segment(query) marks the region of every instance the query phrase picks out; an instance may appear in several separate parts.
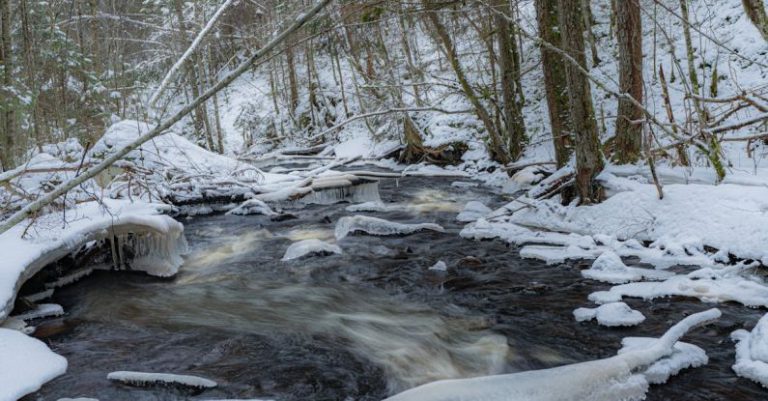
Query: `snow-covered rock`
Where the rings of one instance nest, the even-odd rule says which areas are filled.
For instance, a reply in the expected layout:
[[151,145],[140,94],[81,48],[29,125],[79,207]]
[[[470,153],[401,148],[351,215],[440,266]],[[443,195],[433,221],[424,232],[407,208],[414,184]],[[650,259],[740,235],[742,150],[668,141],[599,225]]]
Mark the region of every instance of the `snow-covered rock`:
[[491,209],[482,203],[478,201],[469,201],[465,206],[461,213],[457,214],[456,220],[460,222],[472,222],[484,217],[491,213],[493,209]]
[[15,401],[26,395],[38,390],[42,385],[60,375],[65,373],[67,366],[66,359],[54,353],[42,342],[18,331],[0,328],[0,401]]
[[341,239],[354,232],[363,232],[372,235],[386,236],[391,235],[405,235],[414,233],[420,231],[429,230],[439,232],[445,232],[444,228],[436,223],[403,224],[373,217],[360,215],[354,216],[343,216],[337,223],[335,229],[335,235],[337,239]]
[[[665,357],[660,359],[651,365],[642,372],[648,382],[652,384],[661,384],[666,383],[669,378],[676,375],[683,369],[699,367],[708,363],[708,358],[705,351],[698,346],[680,341],[678,341],[674,346],[671,354]],[[655,338],[641,337],[627,337],[622,340],[622,347],[619,351],[619,354],[636,350],[642,350],[653,346],[659,339]]]
[[203,389],[215,388],[217,383],[208,379],[200,377],[188,375],[182,375],[163,373],[154,373],[130,371],[116,371],[108,374],[107,379],[114,381],[118,381],[126,384],[138,386],[157,385],[178,385],[188,387]]
[[626,304],[622,302],[617,302],[602,305],[596,308],[578,308],[572,312],[576,320],[580,322],[596,319],[598,324],[609,327],[626,326],[634,326],[640,324],[645,320],[645,316],[640,312],[632,309]]
[[233,209],[232,209],[225,214],[238,215],[259,215],[274,216],[278,214],[270,208],[265,202],[259,199],[249,199]]
[[620,284],[647,279],[655,279],[662,280],[670,277],[675,274],[667,271],[630,267],[624,264],[621,258],[614,251],[606,251],[595,260],[590,269],[582,270],[581,273],[583,277],[613,284]]
[[761,384],[764,387],[768,388],[768,313],[758,321],[754,329],[750,332],[743,330],[737,330],[732,333],[731,337],[736,343],[736,361],[732,369],[740,376],[754,381]]
[[442,272],[447,271],[447,265],[444,261],[440,260],[430,267],[429,268],[428,270],[433,271],[440,271]]
[[389,210],[389,207],[380,201],[371,201],[362,203],[350,205],[346,207],[346,211],[354,213],[365,212],[384,212]]
[[309,239],[296,242],[290,245],[286,251],[282,259],[283,261],[287,261],[300,258],[309,255],[319,255],[342,254],[342,249],[337,245],[316,239]]

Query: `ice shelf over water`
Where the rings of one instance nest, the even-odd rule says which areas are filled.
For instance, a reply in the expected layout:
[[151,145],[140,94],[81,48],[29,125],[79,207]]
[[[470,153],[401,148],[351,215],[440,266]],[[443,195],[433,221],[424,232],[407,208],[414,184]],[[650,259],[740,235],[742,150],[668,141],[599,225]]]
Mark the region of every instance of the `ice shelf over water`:
[[439,232],[445,232],[444,228],[436,223],[403,224],[373,217],[360,215],[354,216],[345,216],[339,219],[335,228],[335,235],[337,239],[341,239],[352,233],[361,232],[371,235],[387,236],[392,235],[406,235],[421,231],[429,230]]
[[178,385],[188,387],[203,389],[215,388],[218,384],[211,380],[195,376],[187,375],[182,375],[163,373],[154,373],[130,371],[116,371],[108,374],[107,379],[137,386],[158,385]]
[[294,260],[309,255],[317,255],[342,254],[342,250],[338,245],[332,244],[316,239],[309,239],[305,240],[299,241],[290,245],[286,251],[282,259],[284,261]]

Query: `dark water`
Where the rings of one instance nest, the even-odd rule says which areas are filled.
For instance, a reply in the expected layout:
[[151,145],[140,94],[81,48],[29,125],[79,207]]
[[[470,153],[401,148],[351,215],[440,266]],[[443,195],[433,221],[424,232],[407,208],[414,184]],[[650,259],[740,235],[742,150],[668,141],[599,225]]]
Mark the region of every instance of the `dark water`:
[[[26,400],[47,400],[79,396],[111,401],[252,398],[287,400],[379,400],[396,391],[439,378],[472,376],[551,367],[615,355],[623,336],[658,336],[687,314],[712,307],[694,300],[626,301],[648,318],[636,328],[610,329],[591,323],[576,323],[571,314],[574,308],[588,305],[587,294],[608,286],[582,279],[578,271],[588,263],[575,263],[553,266],[520,258],[516,250],[498,241],[476,242],[460,239],[454,217],[466,201],[478,199],[496,207],[505,200],[480,188],[451,188],[452,179],[410,178],[399,181],[382,180],[382,199],[411,207],[372,215],[400,222],[435,222],[446,226],[447,233],[426,232],[404,237],[351,236],[339,242],[345,254],[286,262],[279,260],[292,240],[331,237],[335,221],[346,214],[345,205],[315,206],[289,211],[299,218],[275,223],[262,216],[216,216],[191,219],[185,222],[192,251],[178,278],[161,280],[130,273],[98,273],[57,293],[53,299],[68,311],[65,317],[41,323],[36,334],[69,360],[69,371]],[[728,336],[734,329],[752,326],[765,311],[725,304],[720,322],[691,332],[685,340],[703,347],[711,358],[708,366],[682,372],[665,385],[652,387],[648,400],[760,400],[768,398],[768,391],[749,381],[736,378],[731,369],[734,347]],[[219,382],[219,388],[198,394],[175,388],[138,388],[107,382],[106,374],[119,369],[199,375]],[[446,273],[427,270],[440,259],[450,267]]]

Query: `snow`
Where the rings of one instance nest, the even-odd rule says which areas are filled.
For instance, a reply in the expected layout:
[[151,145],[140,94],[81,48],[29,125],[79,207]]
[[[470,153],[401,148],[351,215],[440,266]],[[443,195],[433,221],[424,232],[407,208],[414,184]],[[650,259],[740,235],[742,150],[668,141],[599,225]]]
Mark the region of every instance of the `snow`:
[[620,284],[647,279],[665,279],[675,275],[667,271],[629,267],[623,263],[622,259],[614,251],[606,251],[595,260],[590,269],[582,270],[581,273],[583,277],[612,284]]
[[257,214],[259,215],[274,216],[278,214],[270,208],[264,201],[257,199],[251,199],[242,203],[235,208],[227,212],[227,214],[238,215],[252,215]]
[[353,216],[345,216],[339,219],[335,228],[335,237],[339,240],[344,238],[348,235],[357,232],[363,232],[372,235],[386,236],[393,235],[406,235],[421,231],[429,230],[439,232],[445,232],[444,228],[438,224],[430,223],[404,224],[373,217],[360,215]]
[[0,328],[0,401],[15,401],[25,395],[36,391],[45,383],[65,373],[67,366],[66,359],[50,351],[44,343],[36,339],[31,338],[18,331]]
[[442,272],[447,271],[447,265],[444,261],[440,260],[430,267],[429,268],[428,270],[433,271],[440,271]]
[[180,385],[193,388],[206,389],[215,388],[218,384],[211,380],[200,377],[188,375],[182,375],[163,373],[154,373],[130,371],[116,371],[108,374],[107,379],[114,381],[118,381],[127,384],[139,386],[143,386],[155,384],[170,385]]
[[[642,372],[648,382],[652,384],[661,384],[666,383],[669,378],[676,375],[683,369],[699,367],[708,364],[708,358],[705,351],[698,346],[680,341],[678,341],[674,346],[671,354],[665,357],[660,359],[649,366]],[[655,338],[641,337],[627,337],[622,340],[622,347],[619,351],[619,354],[636,350],[642,350],[652,347],[659,339]]]
[[[182,262],[181,256],[186,250],[186,243],[183,232],[183,225],[160,213],[169,209],[164,205],[105,199],[101,203],[93,202],[83,203],[67,210],[67,227],[62,226],[62,215],[55,213],[39,216],[26,235],[22,235],[29,223],[25,221],[0,235],[0,254],[4,254],[3,267],[0,271],[0,320],[4,319],[11,310],[16,294],[21,284],[49,263],[74,251],[93,240],[108,239],[113,232],[120,243],[133,248],[137,257],[130,263],[133,269],[160,276],[174,275]],[[118,259],[116,268],[124,267],[124,261]],[[124,230],[137,233],[126,238]]]
[[731,336],[736,343],[736,361],[733,368],[737,375],[754,381],[762,385],[763,387],[768,388],[768,313],[759,320],[757,324],[751,332],[742,329],[734,331]]
[[370,201],[357,204],[350,205],[346,207],[346,211],[354,213],[365,212],[384,212],[389,210],[390,208],[381,201]]
[[593,292],[588,299],[599,304],[603,304],[621,301],[622,297],[634,297],[649,300],[673,296],[683,296],[697,298],[704,302],[716,303],[721,302],[737,302],[749,307],[768,307],[768,285],[745,278],[738,274],[737,269],[727,270],[716,270],[707,268],[698,270],[685,275],[676,275],[660,282],[644,282],[632,283],[615,286],[606,291]]
[[297,259],[309,255],[317,255],[342,254],[342,249],[337,245],[316,239],[308,239],[306,240],[296,242],[290,245],[283,256],[282,261],[287,261]]
[[64,314],[63,306],[56,304],[40,304],[33,310],[25,312],[19,315],[13,316],[18,319],[25,321],[48,317],[60,316]]
[[456,220],[460,222],[470,222],[478,220],[478,219],[486,216],[492,212],[492,210],[479,201],[469,201],[465,206],[461,213],[457,215]]
[[609,327],[626,326],[635,326],[641,323],[645,320],[645,316],[640,312],[632,309],[626,304],[622,302],[615,302],[602,305],[596,308],[579,308],[573,311],[575,319],[580,322],[596,319],[598,324]]
[[687,317],[671,328],[660,339],[650,342],[645,347],[628,349],[617,355],[609,358],[557,367],[549,369],[528,371],[510,374],[465,379],[436,381],[406,391],[386,399],[385,401],[464,401],[468,400],[501,401],[507,400],[526,401],[583,400],[598,401],[643,400],[650,385],[644,374],[633,374],[635,369],[651,365],[663,358],[675,353],[675,344],[685,333],[694,327],[711,321],[720,317],[721,313],[716,308]]

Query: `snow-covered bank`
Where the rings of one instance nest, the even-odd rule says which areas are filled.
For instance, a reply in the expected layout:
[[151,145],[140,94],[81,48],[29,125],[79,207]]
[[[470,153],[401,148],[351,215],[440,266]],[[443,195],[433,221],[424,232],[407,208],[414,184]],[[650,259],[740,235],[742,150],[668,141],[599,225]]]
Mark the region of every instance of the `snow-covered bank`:
[[[94,246],[101,241],[111,241],[114,252],[116,268],[125,268],[128,261],[131,268],[160,276],[174,275],[182,262],[181,256],[186,250],[186,242],[183,232],[183,225],[160,213],[169,209],[165,205],[105,199],[102,203],[92,202],[84,203],[68,210],[66,216],[68,224],[62,226],[63,215],[55,213],[39,216],[32,225],[27,221],[0,235],[0,249],[4,257],[3,269],[0,269],[0,321],[8,316],[13,306],[17,292],[25,281],[49,264],[84,247]],[[134,257],[131,261],[122,256],[123,248],[132,250]]]
[[37,391],[43,384],[64,373],[68,367],[66,359],[50,351],[44,343],[15,330],[0,328],[0,401],[15,401],[27,394]]

